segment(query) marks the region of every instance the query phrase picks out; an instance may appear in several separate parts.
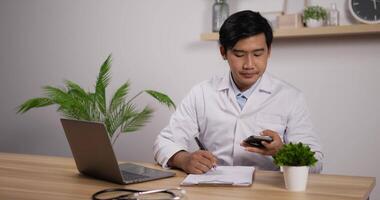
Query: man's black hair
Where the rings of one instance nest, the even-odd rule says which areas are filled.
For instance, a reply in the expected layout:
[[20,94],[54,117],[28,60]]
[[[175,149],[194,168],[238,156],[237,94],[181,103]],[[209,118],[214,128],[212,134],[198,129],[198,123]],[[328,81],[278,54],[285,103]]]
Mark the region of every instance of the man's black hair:
[[219,44],[224,47],[226,51],[233,48],[239,40],[243,39],[263,33],[265,34],[267,47],[270,49],[273,38],[273,33],[272,29],[270,25],[266,19],[260,15],[260,13],[247,10],[241,11],[233,14],[227,18],[221,27],[219,33]]

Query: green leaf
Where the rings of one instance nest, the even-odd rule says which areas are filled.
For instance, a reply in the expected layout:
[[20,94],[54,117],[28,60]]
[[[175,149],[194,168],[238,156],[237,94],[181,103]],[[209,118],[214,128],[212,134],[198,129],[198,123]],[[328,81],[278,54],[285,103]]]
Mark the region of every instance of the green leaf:
[[123,125],[128,119],[126,119],[126,116],[129,115],[134,115],[135,113],[135,108],[131,105],[127,105],[123,103],[119,107],[114,109],[113,112],[109,112],[105,121],[105,122],[110,138],[112,138],[117,129]]
[[127,113],[127,116],[126,114],[125,119],[127,119],[126,123],[124,124],[122,128],[122,132],[131,132],[139,130],[139,129],[147,123],[152,116],[153,110],[147,106],[140,112],[135,114],[133,113]]
[[66,107],[70,107],[76,102],[73,102],[72,96],[67,93],[64,89],[62,89],[55,87],[50,86],[46,86],[44,87],[43,88],[45,93],[47,97],[51,99],[52,101],[60,106]]
[[87,112],[88,110],[84,105],[83,107],[81,100],[70,94],[69,93],[62,89],[50,86],[46,86],[45,85],[44,90],[46,94],[54,103],[59,105],[58,111],[63,113],[65,117],[69,117],[74,119],[91,120],[92,120]]
[[305,145],[304,144],[300,142],[301,143],[293,144],[294,143],[285,144],[277,153],[273,158],[274,158],[274,163],[279,166],[314,166],[317,161],[318,161],[314,156],[315,152],[312,152],[309,146]]
[[309,20],[307,19],[324,20],[327,18],[327,12],[323,7],[319,6],[308,6],[304,11],[303,15],[304,21]]
[[93,105],[94,105],[93,99],[91,97],[89,93],[88,93],[77,84],[71,81],[65,81],[65,84],[68,90],[67,94],[68,93],[70,95],[72,99],[76,101],[76,107],[80,107],[77,109],[83,108],[81,112],[82,112],[86,119],[87,120],[94,120],[91,113]]
[[146,92],[161,103],[167,106],[169,109],[172,108],[176,109],[176,107],[174,103],[168,95],[167,97],[167,95],[157,91],[151,90],[145,90],[145,92]]
[[66,79],[65,84],[68,90],[68,94],[72,95],[74,97],[79,99],[77,100],[86,101],[91,101],[90,96],[88,93],[77,84],[71,81],[67,80]]
[[114,94],[110,102],[109,108],[109,112],[114,112],[112,111],[119,107],[120,107],[121,104],[125,102],[126,95],[128,94],[129,90],[129,86],[130,86],[129,82],[125,82],[121,87],[120,86]]
[[97,104],[100,110],[103,115],[106,115],[106,89],[109,84],[110,80],[110,73],[111,59],[111,55],[109,55],[102,65],[99,72],[96,83],[95,90],[95,95]]
[[100,110],[99,109],[97,105],[96,97],[95,93],[88,93],[90,100],[89,105],[87,107],[89,114],[91,120],[89,121],[95,121],[102,122],[102,120],[104,117]]
[[43,107],[51,105],[55,104],[54,103],[51,99],[47,98],[33,98],[26,101],[18,107],[18,109],[17,113],[24,113],[33,108]]

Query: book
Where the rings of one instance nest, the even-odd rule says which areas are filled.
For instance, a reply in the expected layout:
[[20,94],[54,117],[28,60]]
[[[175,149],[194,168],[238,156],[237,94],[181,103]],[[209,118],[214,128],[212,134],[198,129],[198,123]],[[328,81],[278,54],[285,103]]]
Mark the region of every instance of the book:
[[190,174],[182,181],[181,185],[185,186],[188,185],[225,185],[244,186],[248,186],[252,184],[254,172],[255,172],[255,168],[251,166],[218,166],[214,169],[210,169],[207,173],[201,174]]

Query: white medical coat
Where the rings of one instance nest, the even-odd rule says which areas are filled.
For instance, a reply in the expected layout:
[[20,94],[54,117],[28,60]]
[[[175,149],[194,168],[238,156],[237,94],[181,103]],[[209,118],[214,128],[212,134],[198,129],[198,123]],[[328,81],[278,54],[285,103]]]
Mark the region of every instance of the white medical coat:
[[303,94],[297,89],[289,84],[274,77],[265,71],[259,84],[247,101],[243,109],[240,109],[233,91],[229,82],[229,73],[221,77],[215,77],[210,80],[201,83],[193,87],[172,116],[168,125],[159,134],[153,146],[154,156],[157,162],[166,167],[169,159],[177,152],[182,150],[189,151],[193,151],[191,147],[194,143],[194,137],[198,136],[207,149],[218,158],[218,165],[235,165],[254,166],[260,169],[267,170],[279,170],[274,164],[272,156],[265,156],[255,153],[245,151],[240,144],[244,139],[253,134],[257,135],[262,131],[266,129],[272,130],[278,133],[284,143],[294,142],[293,143],[301,142],[310,146],[316,157],[319,161],[315,167],[311,169],[311,172],[320,172],[322,169],[322,163],[323,155],[318,137],[315,133],[305,101]]

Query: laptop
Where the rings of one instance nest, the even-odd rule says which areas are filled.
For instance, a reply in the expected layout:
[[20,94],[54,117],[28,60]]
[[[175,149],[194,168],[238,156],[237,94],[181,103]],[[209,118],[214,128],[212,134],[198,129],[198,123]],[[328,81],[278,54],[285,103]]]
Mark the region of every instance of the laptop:
[[118,164],[116,157],[113,150],[109,136],[103,123],[83,121],[64,119],[60,119],[73,155],[77,167],[80,173],[92,177],[120,184],[128,184],[141,182],[169,177],[175,176],[175,173],[162,170],[153,169],[131,163]]

